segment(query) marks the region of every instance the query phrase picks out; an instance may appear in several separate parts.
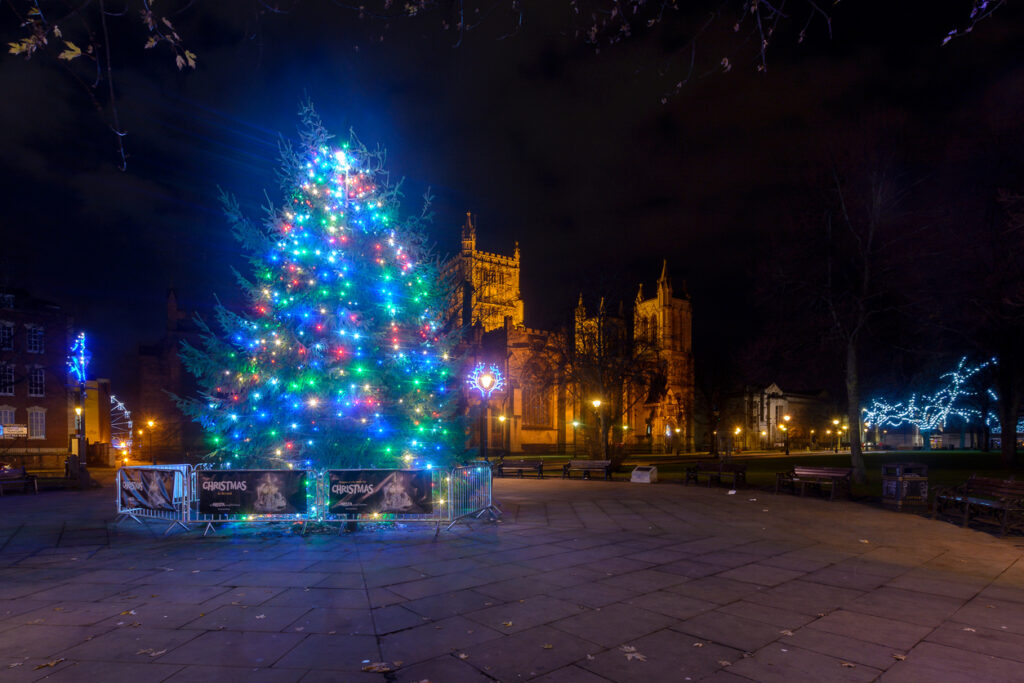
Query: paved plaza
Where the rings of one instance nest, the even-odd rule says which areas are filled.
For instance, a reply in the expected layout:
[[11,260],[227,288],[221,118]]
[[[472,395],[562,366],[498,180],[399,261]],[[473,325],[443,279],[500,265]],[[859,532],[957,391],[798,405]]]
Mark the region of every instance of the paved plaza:
[[1024,681],[1024,542],[859,504],[690,486],[548,480],[496,480],[495,495],[505,513],[500,524],[479,523],[447,532],[413,526],[345,534],[295,534],[287,528],[229,528],[204,538],[196,531],[162,536],[165,525],[113,524],[114,489],[0,497],[0,680],[21,681],[350,681],[699,681]]

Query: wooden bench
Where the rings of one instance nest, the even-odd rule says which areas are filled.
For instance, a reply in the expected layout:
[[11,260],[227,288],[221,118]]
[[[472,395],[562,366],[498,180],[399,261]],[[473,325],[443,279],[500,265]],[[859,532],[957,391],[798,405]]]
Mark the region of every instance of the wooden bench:
[[518,478],[522,478],[524,472],[534,472],[538,478],[544,478],[543,468],[545,464],[543,460],[524,460],[502,460],[496,463],[494,468],[497,476],[504,477],[506,471],[517,473]]
[[1010,526],[1024,526],[1024,481],[1004,480],[993,478],[972,476],[964,484],[954,487],[937,487],[933,506],[932,517],[940,515],[954,516],[962,520],[962,526],[967,527],[972,519],[983,522],[999,525],[1001,537]]
[[804,497],[808,484],[820,491],[825,487],[830,487],[830,500],[834,500],[837,489],[844,488],[849,496],[852,468],[818,467],[796,466],[788,472],[777,473],[775,493],[778,494],[781,486],[786,485],[795,495],[798,485],[800,494]]
[[582,479],[590,479],[590,471],[600,471],[604,473],[604,477],[607,481],[611,479],[611,460],[571,460],[563,466],[563,478],[571,478],[571,471],[582,471]]
[[746,464],[730,462],[699,462],[687,467],[685,474],[684,485],[692,482],[697,485],[701,476],[706,476],[709,488],[713,483],[720,484],[723,478],[731,478],[733,489],[745,484]]
[[26,469],[23,467],[19,469],[10,469],[0,470],[0,496],[4,494],[4,489],[7,485],[16,484],[21,484],[23,492],[27,493],[30,484],[33,488],[35,493],[38,494],[38,484],[36,476],[27,473]]

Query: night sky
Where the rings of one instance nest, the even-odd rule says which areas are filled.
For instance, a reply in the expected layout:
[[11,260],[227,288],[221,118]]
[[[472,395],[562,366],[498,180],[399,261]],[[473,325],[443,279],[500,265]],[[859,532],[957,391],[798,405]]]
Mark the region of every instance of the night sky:
[[[162,336],[166,290],[174,286],[184,307],[208,309],[216,295],[229,304],[239,303],[230,267],[245,267],[217,204],[217,187],[233,192],[258,220],[264,191],[277,200],[277,134],[294,135],[300,101],[311,98],[329,128],[342,137],[352,127],[365,144],[385,146],[393,178],[402,178],[410,212],[428,187],[435,197],[432,237],[441,255],[454,251],[466,210],[478,215],[478,249],[509,254],[518,239],[523,257],[522,285],[528,326],[549,328],[565,320],[580,291],[630,303],[641,280],[650,288],[666,258],[678,290],[685,279],[693,298],[698,374],[704,349],[739,350],[758,319],[753,284],[780,231],[801,211],[823,167],[847,146],[869,138],[892,145],[914,187],[906,206],[925,220],[953,220],[979,185],[1020,181],[1018,176],[992,177],[992,155],[1021,152],[1024,36],[1020,9],[1010,6],[942,48],[944,33],[962,23],[971,3],[940,10],[927,3],[847,3],[834,7],[832,38],[818,22],[798,45],[793,24],[782,32],[762,74],[750,38],[717,24],[697,41],[692,75],[679,91],[663,100],[688,69],[689,51],[677,52],[702,13],[673,20],[599,52],[564,33],[566,19],[552,10],[528,9],[519,34],[503,39],[505,21],[486,22],[453,48],[453,35],[436,29],[436,17],[395,23],[386,30],[333,5],[250,19],[202,2],[175,22],[200,64],[197,71],[179,74],[166,50],[142,51],[145,35],[135,22],[114,36],[115,82],[129,157],[127,172],[120,172],[113,138],[80,89],[48,61],[8,56],[0,62],[3,232],[1,282],[65,304],[93,339],[93,375],[112,377],[115,393],[133,394],[135,348]],[[19,36],[10,15],[2,19],[4,42]],[[724,56],[734,65],[727,74],[718,66]]]

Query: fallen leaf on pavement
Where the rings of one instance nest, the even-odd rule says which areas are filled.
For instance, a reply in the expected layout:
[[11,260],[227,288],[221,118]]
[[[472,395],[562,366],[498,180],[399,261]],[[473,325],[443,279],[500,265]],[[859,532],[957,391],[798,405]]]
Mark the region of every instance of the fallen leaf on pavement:
[[549,643],[546,643],[542,645],[543,650],[544,649],[553,649],[553,645]]
[[363,672],[386,673],[392,671],[391,667],[385,662],[375,662],[370,664],[361,667]]
[[718,660],[718,664],[723,667],[727,667],[731,666],[731,662],[727,660]]
[[696,642],[691,645],[694,647],[702,648],[704,645],[704,644],[700,642]]
[[841,662],[841,666],[845,668],[854,668],[857,666],[856,665],[850,662]]
[[464,653],[460,653],[459,652],[458,657],[463,660],[468,659],[468,654]]
[[257,619],[263,619],[265,618],[265,614],[260,614],[255,617]]
[[43,668],[51,668],[64,661],[65,661],[65,658],[58,658],[48,662],[44,664],[37,665],[33,670],[39,670]]
[[506,627],[510,627],[514,624],[513,623],[512,621],[504,621],[506,622],[502,622],[502,625]]
[[395,660],[394,662],[393,660],[393,664],[397,669],[397,667],[401,667],[404,663],[404,661],[402,660]]
[[595,658],[593,655],[589,654],[586,655],[587,660],[594,660]]
[[972,627],[963,627],[962,629],[963,631],[972,632],[976,632],[976,629]]
[[870,543],[871,542],[867,539],[860,539],[860,541],[858,542],[866,544]]
[[895,653],[894,652],[891,656],[896,660],[899,661],[903,661],[907,659],[906,655]]
[[149,655],[152,659],[153,658],[160,656],[166,653],[168,649],[163,649],[165,650],[155,651],[150,653]]
[[23,665],[23,662],[17,662],[9,664],[7,668],[13,668],[18,667]]

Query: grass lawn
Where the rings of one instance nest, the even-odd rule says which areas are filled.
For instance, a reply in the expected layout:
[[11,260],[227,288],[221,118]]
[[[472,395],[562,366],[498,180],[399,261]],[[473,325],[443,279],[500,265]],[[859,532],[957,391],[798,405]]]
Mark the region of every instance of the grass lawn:
[[[853,484],[853,496],[881,498],[881,468],[883,464],[898,462],[911,462],[925,464],[928,468],[929,488],[933,491],[936,486],[961,484],[973,474],[998,478],[1024,478],[1024,464],[1010,469],[1002,467],[999,452],[989,452],[953,450],[934,450],[930,451],[909,451],[867,452],[864,456],[868,480],[866,484]],[[748,487],[774,490],[776,473],[786,471],[798,464],[814,466],[850,467],[850,453],[834,453],[792,454],[788,456],[772,453],[734,456],[734,461],[747,464]],[[679,457],[655,454],[630,456],[621,471],[614,475],[615,480],[628,480],[633,466],[639,463],[657,465],[660,482],[682,483],[688,460],[708,459],[706,454],[684,454]],[[531,454],[522,457],[529,459],[543,458],[546,462],[545,472],[549,476],[560,476],[561,467],[570,457],[563,455],[548,455],[540,456]]]

